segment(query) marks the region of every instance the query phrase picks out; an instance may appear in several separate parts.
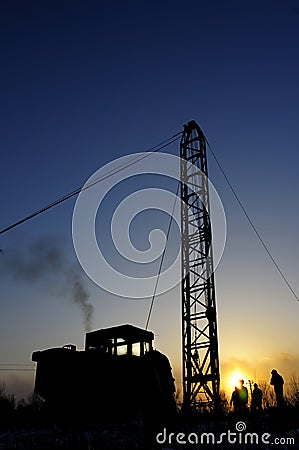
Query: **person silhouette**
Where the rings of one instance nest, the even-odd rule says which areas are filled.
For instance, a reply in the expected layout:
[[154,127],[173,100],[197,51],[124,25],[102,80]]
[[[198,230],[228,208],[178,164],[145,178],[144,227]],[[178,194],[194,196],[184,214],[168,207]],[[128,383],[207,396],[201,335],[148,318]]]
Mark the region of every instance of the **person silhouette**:
[[240,408],[240,403],[239,390],[237,386],[236,385],[234,390],[231,396],[230,405],[233,405],[233,408],[234,412],[239,412]]
[[273,385],[275,393],[277,405],[279,407],[283,406],[284,401],[283,398],[283,387],[284,381],[283,377],[279,374],[278,373],[276,369],[273,369],[271,372],[272,378],[271,376],[270,384]]
[[258,387],[257,383],[254,383],[254,388],[251,395],[251,409],[252,411],[261,410],[262,408],[262,390],[258,388]]
[[240,380],[239,398],[240,404],[240,409],[241,411],[245,411],[247,406],[248,398],[248,391],[246,387],[244,385],[244,380]]

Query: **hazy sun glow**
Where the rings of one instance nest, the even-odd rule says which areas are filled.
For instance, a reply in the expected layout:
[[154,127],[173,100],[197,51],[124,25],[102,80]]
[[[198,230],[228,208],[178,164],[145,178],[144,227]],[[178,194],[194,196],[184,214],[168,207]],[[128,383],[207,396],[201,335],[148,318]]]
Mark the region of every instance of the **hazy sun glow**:
[[228,381],[228,388],[232,391],[234,390],[237,385],[238,389],[240,386],[240,380],[244,380],[246,385],[246,383],[247,379],[245,375],[238,371],[235,371],[229,376]]

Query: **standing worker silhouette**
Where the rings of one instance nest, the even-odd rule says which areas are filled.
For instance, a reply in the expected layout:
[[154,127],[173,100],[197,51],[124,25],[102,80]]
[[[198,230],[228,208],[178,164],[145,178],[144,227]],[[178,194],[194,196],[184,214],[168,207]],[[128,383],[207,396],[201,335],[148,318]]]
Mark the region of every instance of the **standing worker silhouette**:
[[234,411],[235,412],[239,412],[240,408],[240,401],[239,394],[239,390],[237,386],[235,386],[235,388],[233,392],[232,393],[231,399],[230,401],[230,405],[233,405]]
[[273,369],[271,372],[272,376],[270,382],[271,385],[273,385],[276,397],[277,406],[279,407],[283,406],[284,401],[283,400],[283,387],[284,381],[283,377],[279,374],[278,373],[276,369]]
[[258,388],[258,387],[257,383],[254,383],[254,388],[252,392],[251,399],[251,409],[252,411],[261,410],[262,408],[262,390]]
[[248,398],[248,391],[246,387],[244,385],[244,380],[240,380],[240,386],[241,386],[239,390],[240,409],[241,411],[245,411],[247,406]]

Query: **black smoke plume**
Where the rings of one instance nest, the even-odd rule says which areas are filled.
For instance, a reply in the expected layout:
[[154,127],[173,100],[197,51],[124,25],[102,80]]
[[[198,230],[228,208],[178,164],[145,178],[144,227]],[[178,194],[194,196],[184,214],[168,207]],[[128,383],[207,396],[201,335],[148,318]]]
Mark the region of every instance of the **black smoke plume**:
[[93,306],[89,301],[89,294],[85,287],[81,276],[75,268],[74,268],[66,275],[72,290],[72,298],[75,303],[80,306],[83,316],[85,331],[90,331],[92,327],[93,315],[94,310]]
[[92,327],[93,313],[93,306],[89,301],[89,294],[84,282],[82,270],[78,262],[71,262],[67,259],[66,254],[62,240],[51,237],[47,237],[28,243],[23,242],[13,247],[4,248],[0,255],[0,266],[1,274],[10,276],[13,281],[19,281],[27,283],[41,283],[48,288],[50,292],[71,298],[72,302],[80,307],[83,314],[83,320],[86,331],[90,331]]

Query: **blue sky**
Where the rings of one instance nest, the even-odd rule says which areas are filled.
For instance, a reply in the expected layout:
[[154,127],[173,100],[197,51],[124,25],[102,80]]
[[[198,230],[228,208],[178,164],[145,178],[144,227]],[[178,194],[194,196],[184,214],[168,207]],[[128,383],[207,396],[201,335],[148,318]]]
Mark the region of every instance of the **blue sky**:
[[[296,1],[153,1],[149,2],[121,1],[12,1],[0,5],[1,111],[1,176],[0,181],[1,229],[81,185],[100,167],[119,157],[147,149],[178,132],[187,121],[194,119],[200,124],[235,189],[271,251],[298,293],[298,162],[299,72],[298,51],[299,9]],[[267,378],[272,366],[287,373],[298,370],[299,357],[297,347],[298,303],[283,283],[248,225],[210,154],[209,173],[224,205],[228,227],[227,244],[222,261],[216,272],[220,352],[224,378],[234,363],[252,375],[255,369],[258,378]],[[65,272],[77,262],[72,244],[71,223],[75,198],[0,237],[2,268],[1,278],[0,363],[30,363],[32,350],[73,342],[83,348],[84,330],[80,308],[72,302],[65,286]],[[149,304],[147,300],[137,301],[120,299],[101,290],[82,273],[82,279],[94,308],[94,329],[126,322],[144,327]],[[156,302],[150,326],[155,333],[157,347],[170,356],[178,381],[180,377],[180,293],[175,290]],[[30,262],[34,245],[40,239],[61,250],[60,269],[30,282],[7,269],[11,254]],[[7,387],[18,389],[26,374],[2,371]],[[166,150],[178,155],[178,144],[173,144]],[[136,239],[141,246],[142,233],[136,225]],[[30,391],[31,374],[25,387]]]

